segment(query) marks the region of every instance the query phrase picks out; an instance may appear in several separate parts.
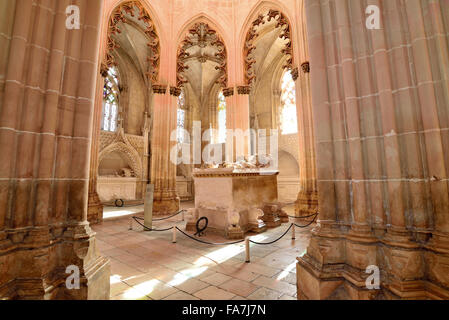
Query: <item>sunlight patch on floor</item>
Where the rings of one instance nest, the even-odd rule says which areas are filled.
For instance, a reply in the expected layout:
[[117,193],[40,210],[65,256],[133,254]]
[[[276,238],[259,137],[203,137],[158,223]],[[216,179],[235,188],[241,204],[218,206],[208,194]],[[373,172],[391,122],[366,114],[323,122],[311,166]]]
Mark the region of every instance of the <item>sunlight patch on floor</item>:
[[[140,297],[141,298],[151,293],[159,283],[159,281],[155,279],[148,281],[135,285],[134,288],[141,294]],[[132,292],[129,294],[137,294]]]
[[121,282],[121,276],[116,274],[117,275],[112,275],[110,278],[110,284],[113,285],[111,284],[116,284],[120,282]]
[[293,263],[289,265],[281,272],[277,278],[277,280],[281,280],[287,277],[291,271],[295,269],[296,265],[296,262]]
[[260,234],[258,235],[252,236],[251,235],[250,240],[257,242],[261,242],[267,239],[268,239],[268,237],[264,235]]
[[206,257],[211,259],[218,263],[221,263],[226,261],[239,254],[244,251],[244,248],[235,245],[231,245],[214,251],[205,255]]
[[179,272],[189,277],[196,277],[200,275],[205,272],[208,268],[209,267],[204,266],[200,266],[202,267],[186,269]]
[[177,273],[174,278],[169,282],[167,284],[171,286],[176,286],[181,284],[190,279],[189,277],[181,273]]

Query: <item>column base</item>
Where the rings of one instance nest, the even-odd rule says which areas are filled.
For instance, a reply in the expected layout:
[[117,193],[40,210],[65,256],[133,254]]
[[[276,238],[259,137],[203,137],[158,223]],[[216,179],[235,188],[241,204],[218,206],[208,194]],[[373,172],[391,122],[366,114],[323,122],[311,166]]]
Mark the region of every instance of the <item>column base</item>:
[[279,209],[278,212],[278,216],[280,219],[282,224],[283,223],[288,223],[290,221],[289,218],[288,214],[282,209]]
[[265,204],[262,209],[264,215],[261,217],[263,221],[268,228],[272,228],[277,227],[281,225],[281,220],[278,215],[278,206],[275,204]]
[[[43,242],[51,233],[53,238],[56,232],[47,228],[45,237],[45,230],[41,228],[30,230],[20,242],[13,243],[19,239],[11,240],[11,244],[0,257],[0,263],[3,267],[0,276],[0,299],[67,300],[108,300],[110,293],[110,264],[109,260],[99,255],[96,245],[96,240],[93,233],[87,223],[82,223],[70,226],[65,225],[63,233],[56,236],[57,240],[50,246],[49,241]],[[68,266],[77,267],[79,271],[79,289],[68,289],[66,283],[67,278],[75,273],[66,273]],[[15,250],[18,246],[23,250]]]
[[312,216],[318,212],[318,194],[316,191],[308,192],[302,191],[298,194],[298,198],[296,202],[295,208],[295,212],[298,217],[308,217],[303,219],[305,220],[303,221],[310,222],[315,218]]
[[298,300],[369,300],[382,299],[382,290],[368,290],[366,287],[360,271],[344,264],[340,264],[324,266],[322,270],[312,264],[309,259],[300,257],[297,263],[297,294]]
[[[319,228],[312,234],[312,238],[306,254],[298,258],[297,271],[298,299],[340,299],[361,300],[384,299],[449,299],[449,278],[448,274],[449,254],[437,252],[438,248],[433,248],[430,244],[424,248],[415,242],[409,240],[408,234],[398,230],[390,231],[390,235],[381,240],[372,236],[367,229],[363,235],[364,226],[357,226],[345,233],[334,231],[330,228],[323,230]],[[367,278],[374,274],[367,271],[367,266],[378,266],[380,274],[380,288],[376,290],[368,290],[366,283]]]
[[153,215],[158,216],[168,215],[169,214],[174,213],[180,209],[180,201],[179,197],[175,196],[171,197],[159,199],[154,199],[153,202]]
[[87,219],[91,225],[97,224],[102,222],[103,220],[103,205],[100,200],[98,195],[97,192],[92,192],[94,193],[89,193],[88,206],[88,210]]
[[249,230],[256,233],[261,233],[266,231],[267,230],[267,226],[266,225],[263,221],[260,220],[256,223],[249,223]]
[[244,233],[240,226],[232,227],[233,226],[226,228],[226,233],[225,235],[227,239],[234,240],[244,239]]

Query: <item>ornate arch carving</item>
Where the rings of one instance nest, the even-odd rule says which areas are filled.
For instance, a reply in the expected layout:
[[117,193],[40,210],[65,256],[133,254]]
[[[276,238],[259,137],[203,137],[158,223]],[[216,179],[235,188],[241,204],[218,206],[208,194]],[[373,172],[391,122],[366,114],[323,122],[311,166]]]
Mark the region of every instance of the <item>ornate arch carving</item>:
[[205,62],[205,59],[209,59],[219,64],[215,69],[220,71],[220,75],[217,81],[223,88],[227,87],[228,83],[227,52],[226,46],[223,40],[214,29],[212,29],[205,21],[196,23],[189,29],[187,34],[179,47],[177,57],[177,86],[182,88],[187,81],[183,76],[182,73],[190,68],[185,64],[186,60],[190,58],[190,54],[186,50],[193,46],[202,46],[209,45],[216,47],[217,51],[213,57],[199,57],[201,62]]
[[288,56],[287,63],[282,67],[286,69],[293,69],[293,61],[294,59],[292,43],[291,26],[286,16],[279,10],[270,9],[267,14],[260,14],[252,23],[246,35],[243,51],[245,80],[247,85],[251,85],[256,77],[254,66],[257,60],[251,55],[256,48],[255,42],[258,38],[257,28],[262,25],[273,20],[277,21],[275,28],[281,28],[281,32],[279,38],[287,40],[284,50],[283,48],[281,52]]
[[113,51],[120,47],[113,38],[112,36],[122,32],[119,27],[119,22],[129,23],[127,16],[135,17],[135,10],[137,7],[138,13],[138,20],[143,22],[146,28],[144,31],[145,35],[150,39],[147,45],[151,50],[151,55],[146,59],[149,63],[149,69],[146,74],[149,80],[155,83],[158,81],[158,77],[160,64],[160,40],[156,30],[155,25],[149,14],[139,1],[128,1],[122,3],[116,7],[111,15],[109,22],[107,40],[106,50],[103,62],[101,66],[101,73],[105,74],[110,67],[117,64],[113,55]]
[[117,134],[113,142],[100,151],[98,163],[100,164],[105,157],[107,155],[114,152],[117,152],[125,157],[128,163],[138,178],[142,179],[144,174],[143,170],[142,161],[137,150],[133,146],[129,141],[124,133],[123,128],[117,132]]

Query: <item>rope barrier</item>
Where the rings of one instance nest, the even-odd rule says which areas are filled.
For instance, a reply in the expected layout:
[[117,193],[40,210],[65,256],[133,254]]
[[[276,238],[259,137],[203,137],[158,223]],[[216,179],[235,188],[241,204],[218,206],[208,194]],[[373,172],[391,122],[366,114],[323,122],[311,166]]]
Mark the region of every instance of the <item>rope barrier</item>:
[[315,219],[318,215],[318,213],[316,213],[306,216],[292,216],[288,215],[289,218],[298,219],[303,219],[313,217],[315,217]]
[[[309,226],[315,222],[318,216],[318,213],[305,217],[293,217],[296,218],[305,218],[314,216],[314,219],[306,225],[302,226],[292,223],[290,225],[283,234],[274,240],[264,243],[251,240],[249,236],[243,240],[240,240],[232,242],[222,243],[218,243],[210,242],[198,239],[188,234],[176,226],[164,229],[152,229],[147,227],[138,220],[145,220],[140,217],[133,217],[133,219],[147,231],[155,231],[162,232],[172,230],[173,232],[172,238],[172,243],[176,243],[176,231],[180,232],[185,236],[195,241],[203,244],[220,246],[224,246],[238,244],[245,242],[245,262],[250,264],[250,243],[258,245],[270,245],[275,243],[280,240],[292,229],[292,240],[296,240],[296,235],[295,226],[301,228],[305,228]],[[177,215],[186,210],[182,210],[177,213],[169,217],[159,219],[157,221],[166,220]]]
[[[181,214],[181,213],[187,211],[185,210],[181,210],[176,213],[170,216],[162,218],[154,219],[151,220],[154,221],[161,221],[169,219],[178,215]],[[140,217],[133,217],[133,218],[141,220],[144,220],[144,218]]]
[[145,226],[145,225],[138,221],[139,219],[139,217],[132,217],[137,223],[143,227],[145,231],[151,231],[162,232],[172,230],[174,227],[173,226],[169,228],[165,229],[152,229]]
[[246,240],[239,240],[234,242],[224,243],[216,243],[204,241],[193,237],[183,231],[177,227],[175,227],[175,228],[187,237],[198,242],[205,244],[216,245],[220,245],[224,246],[227,245],[231,245],[241,243],[245,241]]
[[102,205],[105,207],[118,208],[122,208],[135,207],[143,205],[143,203],[141,204],[134,204],[119,206],[107,204]]
[[252,244],[263,245],[269,245],[274,243],[280,240],[289,232],[293,225],[293,222],[288,229],[278,238],[275,240],[265,243],[257,242],[250,239],[249,238],[249,242],[254,243]]
[[317,213],[314,218],[311,222],[303,226],[301,226],[296,224],[294,225],[300,228],[305,228],[309,226],[315,222],[318,216],[318,213]]

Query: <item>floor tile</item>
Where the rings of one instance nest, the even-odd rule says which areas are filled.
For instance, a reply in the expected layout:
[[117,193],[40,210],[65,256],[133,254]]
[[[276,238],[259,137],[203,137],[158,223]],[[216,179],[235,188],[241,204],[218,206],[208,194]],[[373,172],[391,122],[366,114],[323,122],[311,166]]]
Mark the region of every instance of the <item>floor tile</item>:
[[175,293],[170,295],[168,297],[161,299],[164,300],[200,300],[200,299],[189,294],[181,291],[179,291]]
[[260,276],[260,277],[253,281],[252,283],[256,285],[271,289],[282,293],[285,294],[293,296],[296,292],[296,286],[293,285],[286,282],[277,280],[272,278],[269,278],[264,276]]
[[174,285],[174,287],[187,293],[192,294],[205,288],[209,286],[210,286],[210,284],[194,279],[188,279],[188,280],[181,283],[177,285]]
[[247,297],[250,300],[278,300],[282,294],[278,292],[265,288],[260,288],[253,293]]
[[202,300],[227,300],[231,299],[236,295],[234,294],[218,288],[214,286],[210,286],[206,288],[195,293],[194,295]]
[[220,285],[219,287],[225,290],[233,293],[240,296],[245,297],[246,297],[258,289],[259,287],[251,283],[237,279],[233,279],[231,280],[226,282]]
[[210,284],[216,286],[223,284],[223,283],[232,279],[231,277],[220,273],[216,273],[201,279],[201,280]]

